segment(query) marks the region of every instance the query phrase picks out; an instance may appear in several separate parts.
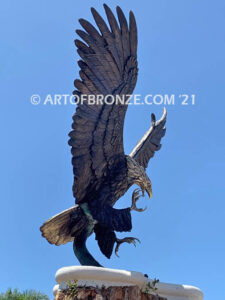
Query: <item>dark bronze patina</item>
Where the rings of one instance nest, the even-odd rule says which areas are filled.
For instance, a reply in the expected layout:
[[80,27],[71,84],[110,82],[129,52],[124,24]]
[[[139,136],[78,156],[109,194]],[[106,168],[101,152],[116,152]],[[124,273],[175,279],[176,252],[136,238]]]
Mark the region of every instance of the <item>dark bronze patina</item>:
[[[101,252],[109,259],[116,243],[115,251],[117,255],[120,244],[124,242],[135,244],[136,238],[130,237],[122,239],[117,238],[115,232],[131,231],[132,227],[131,218],[131,210],[140,212],[145,210],[136,207],[136,202],[146,192],[150,198],[152,194],[151,182],[145,171],[150,159],[161,146],[160,142],[165,133],[166,113],[165,109],[161,119],[157,122],[153,114],[150,128],[129,155],[124,155],[123,134],[124,120],[128,104],[120,104],[116,102],[110,105],[106,103],[96,103],[91,105],[86,101],[78,104],[73,119],[72,130],[69,134],[70,138],[69,143],[71,147],[74,177],[73,194],[76,200],[75,206],[53,217],[44,223],[41,228],[42,234],[51,244],[60,245],[72,241],[75,255],[82,265],[101,266],[86,249],[86,240],[94,231]],[[81,80],[75,80],[76,91],[73,93],[78,96],[85,95],[117,95],[121,96],[132,94],[136,84],[138,71],[137,62],[137,29],[134,15],[130,11],[129,20],[129,26],[121,9],[117,7],[118,22],[108,6],[104,5],[110,27],[108,27],[103,19],[95,9],[91,9],[95,21],[98,27],[99,31],[87,21],[83,19],[79,20],[84,30],[77,30],[77,34],[82,38],[85,43],[79,40],[75,41],[78,53],[82,59],[78,61]],[[123,209],[112,208],[116,202],[134,183],[141,188],[134,190],[132,197],[132,203],[131,207]]]

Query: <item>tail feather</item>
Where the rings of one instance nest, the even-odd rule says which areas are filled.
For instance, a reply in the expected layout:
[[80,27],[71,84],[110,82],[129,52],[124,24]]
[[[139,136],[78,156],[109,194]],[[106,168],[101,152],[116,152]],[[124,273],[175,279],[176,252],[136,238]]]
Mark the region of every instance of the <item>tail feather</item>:
[[45,222],[40,228],[43,237],[47,239],[49,243],[57,245],[65,244],[74,240],[74,239],[84,228],[86,224],[86,218],[84,214],[78,205],[70,208],[54,216]]

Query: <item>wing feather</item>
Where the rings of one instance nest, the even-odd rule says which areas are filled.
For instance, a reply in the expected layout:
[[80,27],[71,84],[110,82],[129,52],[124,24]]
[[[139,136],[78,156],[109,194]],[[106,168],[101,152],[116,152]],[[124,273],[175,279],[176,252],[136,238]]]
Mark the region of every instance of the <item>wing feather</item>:
[[[83,19],[78,20],[84,29],[76,31],[82,41],[76,39],[75,43],[78,53],[81,58],[78,62],[80,69],[80,79],[75,79],[74,84],[77,89],[73,95],[80,97],[86,95],[124,95],[131,94],[136,84],[138,71],[137,66],[137,29],[134,15],[130,13],[129,26],[121,9],[117,7],[118,22],[108,6],[104,5],[109,27],[97,11],[93,8],[91,9],[97,28],[87,21]],[[73,123],[69,143],[71,147],[74,178],[73,192],[77,203],[84,201],[93,190],[100,186],[101,179],[111,167],[111,162],[115,160],[115,156],[123,165],[125,158],[123,144],[123,131],[124,121],[127,105],[117,104],[109,105],[105,103],[95,103],[92,105],[84,98],[82,102],[77,105],[76,113],[73,118]],[[111,181],[106,184],[110,187]]]
[[127,21],[125,17],[123,12],[119,6],[117,6],[117,13],[121,29],[122,44],[123,52],[123,57],[125,61],[126,59],[126,58],[130,56],[130,50],[129,31]]
[[137,28],[135,18],[133,12],[131,11],[129,16],[129,20],[130,28],[129,26],[130,36],[130,40],[131,54],[132,56],[136,56],[137,54]]
[[121,73],[122,71],[124,66],[123,65],[123,51],[121,38],[121,34],[120,29],[116,20],[116,19],[111,10],[105,3],[104,6],[109,23],[114,39],[115,47],[116,51],[114,51],[114,58],[120,71]]
[[155,151],[156,151],[160,150],[161,146],[160,142],[162,138],[165,134],[166,130],[165,126],[167,113],[165,108],[161,119],[159,121],[155,122],[155,117],[156,116],[152,115],[152,123],[150,128],[145,134],[142,138],[137,144],[130,154],[130,156],[136,160],[139,164],[145,168],[147,168],[149,160],[154,156]]

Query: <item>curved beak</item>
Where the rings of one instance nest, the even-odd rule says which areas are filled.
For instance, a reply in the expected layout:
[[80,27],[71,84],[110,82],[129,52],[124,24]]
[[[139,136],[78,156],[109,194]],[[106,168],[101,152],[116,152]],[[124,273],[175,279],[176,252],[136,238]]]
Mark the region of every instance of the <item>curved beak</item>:
[[150,199],[152,196],[152,187],[149,187],[145,189]]
[[145,191],[146,191],[150,199],[152,196],[152,190],[151,183],[149,186],[148,184],[146,188],[145,186]]
[[145,190],[146,191],[150,199],[152,196],[152,186],[150,181],[146,184],[148,185],[141,185],[140,187],[142,191],[142,196],[146,195],[145,194]]

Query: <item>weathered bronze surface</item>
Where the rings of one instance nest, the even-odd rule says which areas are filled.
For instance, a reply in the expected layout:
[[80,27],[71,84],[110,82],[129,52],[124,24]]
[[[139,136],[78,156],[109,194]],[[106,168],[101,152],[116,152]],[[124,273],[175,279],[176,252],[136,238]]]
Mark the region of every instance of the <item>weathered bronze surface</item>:
[[[73,119],[72,130],[69,134],[70,138],[69,143],[71,147],[74,177],[73,194],[76,200],[76,205],[45,222],[41,228],[42,234],[51,244],[60,245],[72,241],[75,254],[82,265],[102,266],[91,256],[86,247],[86,239],[94,232],[99,246],[102,252],[109,259],[116,243],[115,251],[117,255],[120,244],[124,242],[135,244],[136,239],[132,237],[117,239],[115,232],[132,231],[131,210],[141,211],[145,210],[136,207],[136,203],[140,196],[144,196],[145,190],[150,198],[152,194],[151,182],[145,171],[150,159],[161,146],[160,142],[165,133],[166,113],[165,109],[161,119],[157,122],[153,114],[150,128],[129,155],[124,155],[123,134],[124,120],[128,104],[124,104],[116,102],[110,105],[105,102],[91,104],[87,101],[78,104]],[[109,25],[108,27],[103,19],[93,7],[91,10],[99,31],[87,21],[83,19],[78,20],[85,31],[77,30],[77,34],[82,38],[85,43],[79,40],[75,41],[78,53],[82,59],[78,61],[81,80],[75,80],[75,88],[74,95],[104,95],[131,95],[136,85],[138,71],[137,62],[137,29],[134,15],[130,11],[129,20],[129,26],[121,9],[117,7],[118,22],[108,6],[104,5]],[[134,183],[140,187],[133,192],[131,207],[123,209],[112,208],[116,202]]]
[[55,300],[109,300],[120,300],[118,299],[125,300],[168,300],[165,298],[163,298],[157,295],[155,295],[141,291],[139,287],[135,286],[129,286],[127,287],[110,287],[106,288],[102,287],[100,290],[100,288],[88,287],[78,287],[75,292],[71,294],[69,291],[62,291],[58,292],[55,298]]

